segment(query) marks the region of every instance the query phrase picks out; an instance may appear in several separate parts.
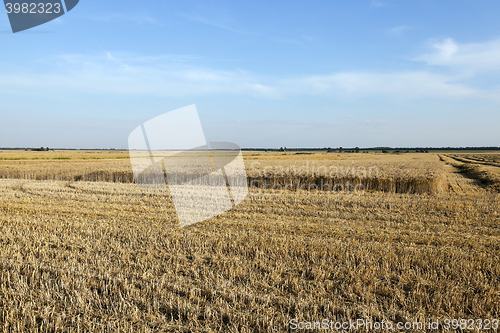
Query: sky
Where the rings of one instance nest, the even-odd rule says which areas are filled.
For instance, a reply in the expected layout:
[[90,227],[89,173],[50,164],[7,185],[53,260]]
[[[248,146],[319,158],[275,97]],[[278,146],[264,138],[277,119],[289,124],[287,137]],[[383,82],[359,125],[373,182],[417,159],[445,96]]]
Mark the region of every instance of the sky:
[[57,19],[24,32],[12,33],[6,13],[0,16],[0,147],[103,148],[126,149],[128,136],[137,126],[161,114],[192,104],[196,105],[207,140],[233,142],[243,147],[445,147],[500,146],[500,1],[424,0],[407,1],[383,0],[335,1],[239,1],[81,0],[73,10]]

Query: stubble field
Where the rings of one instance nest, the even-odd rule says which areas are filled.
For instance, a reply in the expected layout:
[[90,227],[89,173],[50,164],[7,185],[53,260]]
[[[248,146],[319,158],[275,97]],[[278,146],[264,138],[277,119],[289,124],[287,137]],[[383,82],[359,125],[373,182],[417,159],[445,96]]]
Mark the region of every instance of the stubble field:
[[498,158],[492,154],[309,154],[246,153],[245,160],[250,188],[248,197],[236,208],[210,220],[184,228],[178,228],[174,206],[168,192],[141,189],[134,185],[127,154],[123,152],[4,152],[0,153],[0,234],[0,326],[3,331],[96,332],[285,332],[291,329],[290,322],[315,322],[327,319],[336,322],[363,319],[374,322],[424,322],[449,319],[500,319],[500,209]]

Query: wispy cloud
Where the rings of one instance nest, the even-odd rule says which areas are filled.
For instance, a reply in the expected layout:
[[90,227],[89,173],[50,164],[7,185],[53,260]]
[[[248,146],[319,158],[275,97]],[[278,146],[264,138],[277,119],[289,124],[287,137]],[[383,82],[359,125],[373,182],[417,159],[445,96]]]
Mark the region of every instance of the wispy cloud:
[[252,118],[248,119],[243,120],[247,125],[250,124],[255,127],[262,127],[270,124],[274,127],[283,127],[299,131],[304,130],[316,130],[326,128],[331,128],[339,125],[337,122],[324,120],[325,121],[319,121],[299,119],[259,119]]
[[375,7],[378,8],[387,6],[387,3],[377,0],[371,0],[370,5],[371,7]]
[[402,26],[397,26],[392,28],[388,30],[390,34],[399,36],[403,35],[404,32],[408,30],[412,29],[412,28],[406,25],[400,25]]
[[458,67],[466,68],[476,70],[500,70],[500,40],[494,40],[481,43],[473,43],[463,44],[457,43],[453,38],[447,38],[443,40],[430,43],[433,53],[428,53],[415,58],[418,61],[423,61],[430,65],[434,65]]
[[316,95],[327,95],[343,97],[383,96],[398,99],[420,99],[424,98],[457,99],[472,97],[484,97],[484,94],[478,90],[456,82],[458,78],[453,76],[441,75],[419,71],[384,73],[352,72],[338,73],[323,75],[310,76],[292,79],[282,80],[281,83],[282,90],[290,93],[298,93]]
[[[500,101],[500,92],[496,90],[481,90],[463,82],[463,76],[431,73],[426,71],[370,72],[343,72],[291,77],[280,77],[258,74],[243,70],[223,70],[197,66],[188,61],[177,61],[178,56],[166,56],[148,57],[110,52],[106,52],[98,56],[78,55],[64,55],[45,60],[47,71],[17,72],[11,71],[7,68],[1,68],[0,81],[0,90],[2,94],[16,94],[45,95],[51,91],[64,91],[69,94],[126,95],[143,95],[177,97],[216,94],[244,95],[268,99],[287,99],[299,96],[319,96],[326,98],[354,100],[367,97],[379,97],[396,100],[432,99],[447,100],[461,100],[465,98],[476,98]],[[455,53],[448,50],[444,54],[448,57],[453,57]]]
[[195,15],[182,13],[178,13],[179,16],[190,21],[196,22],[202,24],[211,26],[215,27],[235,33],[240,34],[254,34],[251,32],[245,31],[233,28],[223,24],[207,19],[207,18],[200,15]]
[[368,127],[387,127],[394,123],[393,121],[387,119],[379,118],[372,118],[360,117],[353,115],[348,115],[344,117],[346,118],[351,122],[359,126]]
[[236,71],[228,71],[198,67],[185,63],[173,61],[168,57],[152,57],[152,61],[145,61],[145,57],[124,56],[110,52],[106,52],[98,56],[91,56],[78,54],[62,55],[50,60],[43,60],[47,64],[51,63],[50,70],[43,72],[34,71],[21,74],[17,72],[8,73],[4,69],[0,75],[0,91],[7,93],[23,94],[23,86],[27,94],[42,95],[53,89],[61,89],[69,93],[106,95],[111,94],[170,96],[176,97],[223,93],[268,96],[273,94],[273,89],[265,85],[253,74],[242,70]]
[[113,13],[102,15],[97,15],[89,17],[89,19],[97,21],[105,22],[109,22],[130,23],[139,25],[150,24],[155,24],[153,25],[159,24],[157,20],[150,16],[145,14],[133,14]]

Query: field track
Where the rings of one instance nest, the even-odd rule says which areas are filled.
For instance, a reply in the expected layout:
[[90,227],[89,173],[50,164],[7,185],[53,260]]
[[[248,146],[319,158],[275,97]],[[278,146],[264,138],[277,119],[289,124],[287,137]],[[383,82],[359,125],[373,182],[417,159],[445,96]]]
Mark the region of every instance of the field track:
[[[479,156],[486,156],[484,157],[469,157],[466,153],[464,156],[447,154],[445,155],[439,155],[441,160],[457,169],[464,176],[474,181],[476,185],[489,190],[500,192],[500,163],[495,162],[497,158],[496,154],[483,154]],[[495,157],[488,161],[488,158],[492,155]]]

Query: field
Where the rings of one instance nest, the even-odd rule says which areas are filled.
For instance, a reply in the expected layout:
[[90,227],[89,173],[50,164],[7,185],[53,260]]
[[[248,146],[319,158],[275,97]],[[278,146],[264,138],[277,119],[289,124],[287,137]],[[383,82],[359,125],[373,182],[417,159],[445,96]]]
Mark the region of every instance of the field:
[[[173,203],[167,191],[141,189],[134,184],[127,153],[118,151],[54,152],[1,151],[0,157],[0,326],[3,331],[24,332],[288,332],[292,318],[298,322],[366,320],[385,323],[441,321],[437,331],[445,331],[444,319],[500,319],[500,187],[499,154],[347,154],[245,153],[245,160],[250,188],[248,197],[235,208],[212,219],[184,228],[179,228]],[[407,331],[427,331],[417,326]],[[297,330],[311,332],[323,330]]]

